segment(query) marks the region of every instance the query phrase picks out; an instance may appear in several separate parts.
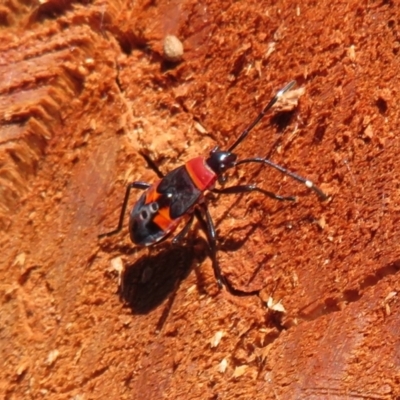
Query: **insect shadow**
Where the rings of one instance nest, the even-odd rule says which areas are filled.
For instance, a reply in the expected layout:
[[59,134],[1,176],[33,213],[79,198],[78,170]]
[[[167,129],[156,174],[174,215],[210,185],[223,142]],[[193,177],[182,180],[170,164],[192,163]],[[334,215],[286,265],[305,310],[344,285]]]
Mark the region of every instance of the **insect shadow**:
[[[278,133],[283,133],[286,128],[291,124],[294,118],[298,111],[297,110],[294,110],[290,111],[283,111],[279,112],[273,116],[272,116],[270,121],[270,125],[274,125],[277,127]],[[272,153],[272,149],[271,149],[269,155],[268,153],[268,157],[271,157]]]
[[168,242],[164,247],[153,254],[145,255],[132,264],[126,267],[122,277],[120,292],[120,297],[131,309],[133,314],[146,314],[161,304],[168,297],[170,307],[174,301],[175,294],[181,283],[190,273],[195,262],[202,262],[207,254],[195,254],[194,248],[184,243],[171,246]]
[[[172,245],[166,241],[161,250],[144,255],[132,264],[127,265],[121,279],[121,285],[119,291],[120,298],[131,310],[134,315],[147,314],[167,300],[160,318],[156,327],[156,331],[160,331],[168,317],[180,285],[194,269],[197,279],[196,286],[197,291],[203,292],[203,277],[201,268],[193,269],[195,265],[202,264],[209,255],[209,248],[205,239],[197,235],[196,228],[185,243]],[[245,236],[238,241],[228,237],[220,247],[225,251],[233,251],[243,246],[255,229],[254,225]],[[124,254],[132,254],[132,250],[124,248]],[[260,266],[252,273],[256,275]],[[250,277],[250,281],[255,277]]]

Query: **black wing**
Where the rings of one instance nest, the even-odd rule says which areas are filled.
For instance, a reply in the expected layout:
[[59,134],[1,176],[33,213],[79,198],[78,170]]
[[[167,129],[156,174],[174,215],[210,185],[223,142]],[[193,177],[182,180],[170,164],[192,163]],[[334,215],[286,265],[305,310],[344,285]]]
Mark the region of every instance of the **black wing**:
[[183,215],[198,201],[202,194],[202,193],[194,184],[186,170],[185,166],[181,166],[167,174],[161,181],[157,188],[157,192],[165,196],[169,200],[170,214],[171,219],[175,219]]

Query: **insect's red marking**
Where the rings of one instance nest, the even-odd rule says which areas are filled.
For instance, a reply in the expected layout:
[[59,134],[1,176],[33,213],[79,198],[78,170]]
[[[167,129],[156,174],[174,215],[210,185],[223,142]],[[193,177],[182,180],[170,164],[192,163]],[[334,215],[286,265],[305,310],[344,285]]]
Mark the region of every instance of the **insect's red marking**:
[[150,203],[158,201],[160,195],[157,191],[157,188],[161,180],[160,180],[155,183],[147,190],[146,195],[146,204],[150,204]]
[[[159,228],[167,233],[173,230],[177,225],[180,220],[176,221],[171,220],[169,211],[169,207],[164,207],[159,209],[156,215],[154,216],[153,221]],[[149,204],[153,202],[157,202],[161,196],[157,191],[158,186],[161,181],[160,179],[148,189],[146,193],[146,199],[145,204]]]
[[[161,207],[157,212],[153,218],[153,222],[162,230],[165,232],[165,235],[175,230],[182,218],[178,218],[173,220],[170,216],[170,207]],[[158,193],[157,189],[161,180],[159,180],[148,189],[146,193],[146,200],[145,204],[149,204],[153,202],[157,202],[160,197],[160,193]]]
[[165,208],[160,208],[155,216],[154,215],[153,221],[156,225],[166,233],[168,233],[174,230],[182,218],[178,218],[174,220],[171,220],[169,213],[169,208],[167,207],[163,207]]
[[197,188],[201,191],[203,191],[213,186],[217,179],[217,175],[215,173],[206,163],[205,159],[202,157],[196,157],[196,158],[189,160],[185,165],[187,171],[190,177]]

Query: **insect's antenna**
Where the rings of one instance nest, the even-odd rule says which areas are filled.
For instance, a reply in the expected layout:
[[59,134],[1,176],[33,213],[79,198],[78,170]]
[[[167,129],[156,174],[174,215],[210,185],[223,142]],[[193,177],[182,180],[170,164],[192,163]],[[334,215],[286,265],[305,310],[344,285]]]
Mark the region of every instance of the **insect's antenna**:
[[263,109],[255,119],[240,135],[233,144],[229,147],[228,152],[232,152],[247,136],[251,131],[260,121],[265,115],[280,98],[288,91],[293,88],[297,81],[293,80],[293,81],[289,82],[286,86],[279,91],[277,93]]
[[244,159],[239,161],[235,163],[235,166],[246,163],[252,163],[252,162],[265,164],[279,171],[285,175],[288,176],[297,181],[304,184],[307,188],[315,192],[322,200],[326,200],[329,196],[326,194],[310,180],[299,175],[273,162],[266,158],[255,157],[255,158]]

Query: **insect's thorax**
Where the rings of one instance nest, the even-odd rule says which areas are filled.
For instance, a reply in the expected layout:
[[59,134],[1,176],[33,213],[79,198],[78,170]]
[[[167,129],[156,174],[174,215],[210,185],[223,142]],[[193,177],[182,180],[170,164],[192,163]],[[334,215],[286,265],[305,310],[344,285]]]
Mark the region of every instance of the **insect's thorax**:
[[185,165],[186,170],[191,179],[193,183],[200,191],[204,191],[213,187],[217,179],[217,175],[210,167],[207,163],[204,157],[196,157],[196,158],[189,160]]

